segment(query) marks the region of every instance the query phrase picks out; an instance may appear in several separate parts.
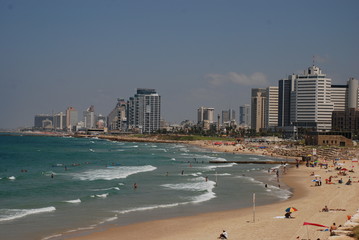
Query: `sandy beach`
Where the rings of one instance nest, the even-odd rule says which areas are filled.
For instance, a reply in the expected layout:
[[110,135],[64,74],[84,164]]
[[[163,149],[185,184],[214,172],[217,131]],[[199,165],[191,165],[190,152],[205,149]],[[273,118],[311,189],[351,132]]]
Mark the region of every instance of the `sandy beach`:
[[[294,239],[328,239],[330,234],[322,228],[310,225],[303,225],[304,222],[315,223],[330,227],[334,222],[338,226],[344,224],[347,220],[347,216],[353,215],[358,210],[359,186],[359,164],[348,160],[335,161],[338,165],[334,166],[332,161],[328,161],[328,168],[314,167],[306,167],[304,163],[297,168],[293,166],[286,173],[280,174],[280,181],[284,181],[293,190],[293,196],[289,199],[278,203],[256,207],[254,222],[253,218],[253,208],[208,213],[199,215],[146,222],[119,227],[115,226],[105,230],[99,230],[88,235],[71,238],[72,240],[131,239],[166,239],[179,240],[185,239],[202,240],[216,239],[223,230],[227,231],[230,239]],[[202,147],[205,147],[222,151],[233,151],[233,147],[229,148],[215,146],[202,142]],[[287,207],[294,207],[299,210],[292,213],[292,219],[283,218]],[[354,172],[345,171],[346,176],[338,175],[339,171],[334,169],[337,167],[345,168]],[[322,180],[322,186],[315,186],[314,178]],[[328,206],[329,212],[321,212],[323,206]],[[264,152],[250,151],[248,153],[262,155]],[[352,185],[344,185],[350,177]],[[326,184],[326,180],[331,177],[331,184]],[[352,239],[347,237],[338,237],[334,239]],[[337,183],[342,178],[343,184]],[[247,153],[239,151],[234,151],[240,153]],[[196,145],[200,145],[197,141]]]

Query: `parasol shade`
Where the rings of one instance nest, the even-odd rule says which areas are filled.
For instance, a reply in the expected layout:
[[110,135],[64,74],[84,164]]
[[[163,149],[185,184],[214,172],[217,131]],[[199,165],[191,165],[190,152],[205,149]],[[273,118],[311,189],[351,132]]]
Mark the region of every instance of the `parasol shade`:
[[293,207],[290,207],[285,210],[287,212],[292,212],[299,211],[297,209]]

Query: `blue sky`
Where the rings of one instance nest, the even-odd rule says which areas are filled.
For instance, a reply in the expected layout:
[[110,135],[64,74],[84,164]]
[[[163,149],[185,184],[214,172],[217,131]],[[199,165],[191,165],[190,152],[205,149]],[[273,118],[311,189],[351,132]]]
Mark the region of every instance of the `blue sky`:
[[96,113],[107,115],[115,106],[117,98],[127,98],[134,95],[136,88],[155,88],[162,97],[162,117],[169,122],[179,122],[186,119],[196,120],[196,109],[201,106],[214,107],[217,114],[229,107],[237,111],[240,105],[250,103],[250,88],[276,86],[279,79],[293,73],[300,73],[312,64],[314,55],[316,64],[331,78],[334,84],[345,84],[349,77],[359,78],[359,0],[334,1],[330,0],[302,1],[264,1],[165,0],[161,1],[139,0],[106,1],[78,0],[39,1],[35,0],[0,0],[0,128],[13,128],[23,126],[32,126],[34,114],[65,111],[68,106],[73,106],[81,112],[91,105],[95,106]]

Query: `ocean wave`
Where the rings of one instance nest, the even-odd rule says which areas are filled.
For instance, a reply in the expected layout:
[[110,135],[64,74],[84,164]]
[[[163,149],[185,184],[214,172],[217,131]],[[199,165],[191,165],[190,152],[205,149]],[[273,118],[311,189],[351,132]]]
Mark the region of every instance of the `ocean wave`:
[[211,174],[214,176],[231,176],[231,174],[229,173],[222,173],[218,174]]
[[63,202],[70,203],[75,203],[73,204],[81,203],[81,200],[80,199],[77,199],[73,200],[68,200]]
[[194,203],[198,203],[207,201],[216,197],[216,194],[215,193],[211,191],[212,192],[208,192],[195,197],[194,196],[192,202]]
[[152,210],[160,208],[166,208],[175,207],[184,204],[188,204],[188,202],[183,202],[185,203],[178,203],[168,204],[156,205],[144,207],[140,207],[134,208],[118,211],[117,212],[117,213],[121,214],[132,213],[130,212],[145,211]]
[[166,184],[160,185],[163,187],[176,190],[196,191],[210,191],[214,188],[215,184],[215,182],[209,181],[205,181],[205,178],[203,177],[198,177],[196,178],[195,178],[186,183],[170,184]]
[[103,193],[105,194],[101,194],[91,195],[91,197],[103,198],[107,198],[109,194],[110,193]]
[[98,223],[100,225],[104,224],[105,223],[117,220],[119,218],[116,216],[112,217],[111,217],[104,220]]
[[79,231],[88,230],[94,229],[96,226],[94,225],[87,227],[82,227],[75,229],[66,231],[66,233],[71,233]]
[[11,176],[7,178],[10,180],[16,180],[16,177],[15,176]]
[[3,221],[7,221],[14,220],[20,218],[30,215],[43,213],[52,212],[56,210],[56,208],[52,206],[50,207],[41,208],[33,209],[0,209],[0,222]]
[[97,189],[93,189],[90,191],[102,191],[115,190],[119,191],[121,189],[118,187],[111,187],[109,188]]
[[92,181],[97,180],[107,180],[122,179],[126,178],[131,175],[143,172],[153,171],[158,168],[150,165],[147,165],[143,166],[115,166],[110,168],[102,169],[89,170],[84,172],[71,174],[75,179]]
[[62,236],[62,234],[56,234],[54,235],[53,235],[42,238],[42,240],[48,240],[53,238],[57,238]]
[[265,183],[255,179],[253,177],[243,176],[236,176],[236,178],[240,178],[246,180],[248,180],[248,182],[258,184],[262,184],[264,185]]
[[192,181],[187,183],[171,184],[164,184],[160,186],[164,186],[163,187],[175,190],[179,190],[195,192],[199,192],[203,193],[201,195],[192,197],[191,200],[192,203],[197,203],[207,201],[211,199],[216,197],[216,195],[213,191],[213,187],[214,188],[216,183],[213,181],[206,181],[206,178],[202,177],[198,177],[189,181]]
[[283,189],[279,187],[272,185],[267,185],[267,187],[266,192],[267,192],[274,195],[279,198],[285,200],[289,198],[293,195],[292,192],[287,189]]

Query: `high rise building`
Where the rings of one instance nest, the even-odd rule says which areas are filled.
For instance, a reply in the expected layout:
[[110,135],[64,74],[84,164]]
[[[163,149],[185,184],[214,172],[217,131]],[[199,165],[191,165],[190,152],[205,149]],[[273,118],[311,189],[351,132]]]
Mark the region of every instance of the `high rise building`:
[[296,76],[294,84],[294,91],[291,97],[291,121],[296,126],[302,128],[312,128],[318,130],[331,130],[331,118],[334,105],[331,100],[331,79],[326,77],[319,68],[313,65],[314,66],[308,68],[304,73]]
[[83,115],[85,128],[90,129],[96,128],[96,117],[94,107],[92,104],[87,110],[83,112]]
[[53,128],[53,115],[51,114],[36,114],[34,120],[34,128],[39,129],[49,128]]
[[202,127],[205,130],[209,130],[211,125],[214,123],[214,108],[200,107],[197,111],[198,125]]
[[266,89],[260,88],[252,88],[251,101],[251,128],[256,130],[258,133],[260,129],[265,127],[265,105],[266,93]]
[[265,108],[265,128],[270,128],[277,127],[278,125],[278,87],[274,86],[271,86],[266,88]]
[[235,121],[235,111],[232,109],[228,109],[230,110],[222,110],[222,124],[229,123],[232,121]]
[[278,126],[281,127],[290,126],[291,124],[290,118],[291,102],[291,94],[294,90],[294,83],[295,75],[290,75],[287,79],[283,79],[279,80],[278,89]]
[[53,116],[53,121],[54,127],[56,130],[60,130],[60,131],[64,130],[67,125],[66,124],[66,114],[65,114],[62,112],[58,113]]
[[214,108],[201,107],[197,109],[198,117],[198,124],[203,124],[204,121],[208,121],[210,124],[214,123]]
[[117,103],[115,107],[108,116],[107,121],[107,123],[109,130],[116,130],[123,131],[127,131],[127,102],[123,99],[117,99],[118,102]]
[[160,113],[161,105],[161,99],[160,94],[156,93],[155,89],[150,89],[138,88],[137,92],[134,96],[129,99],[128,104],[128,127],[131,129],[139,129],[140,132],[145,133],[151,133],[156,131],[160,129],[160,121],[161,117]]
[[245,104],[239,107],[239,124],[244,127],[250,127],[251,123],[251,109],[249,104]]
[[358,96],[359,92],[358,90],[359,82],[357,79],[351,78],[348,81],[348,93],[347,108],[351,108],[358,109],[359,103],[358,104],[359,98]]
[[72,131],[75,126],[76,128],[78,121],[78,112],[75,108],[71,107],[68,107],[66,111],[66,122],[68,131]]
[[[359,113],[358,109],[359,105],[358,101],[359,99],[358,95],[359,93],[359,81],[351,77],[348,81],[347,85],[332,85],[332,89],[334,88],[335,95],[334,100],[334,106],[339,106],[341,107],[336,107],[332,114],[332,129],[339,131],[358,131],[359,123]],[[332,91],[332,97],[333,95],[333,89]]]

